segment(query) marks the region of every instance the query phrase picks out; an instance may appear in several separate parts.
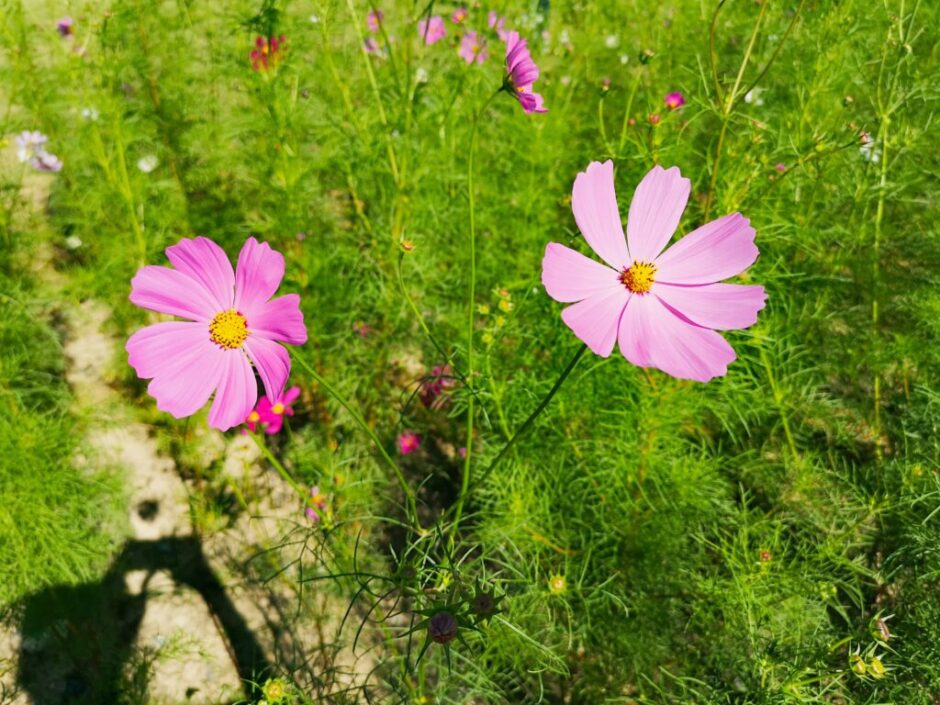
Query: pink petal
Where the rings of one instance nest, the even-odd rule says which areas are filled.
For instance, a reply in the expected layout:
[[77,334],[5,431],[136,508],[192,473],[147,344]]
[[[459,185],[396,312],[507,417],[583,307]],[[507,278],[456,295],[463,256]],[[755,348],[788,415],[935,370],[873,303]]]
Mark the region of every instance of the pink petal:
[[617,336],[617,331],[621,315],[630,297],[630,292],[623,286],[586,299],[563,310],[562,319],[572,330],[578,338],[588,345],[593,352],[603,357],[608,357],[612,352]]
[[189,275],[204,286],[212,295],[218,311],[230,310],[233,306],[235,279],[233,268],[225,252],[213,241],[204,237],[198,237],[194,239],[184,239],[175,245],[166,249],[166,255],[176,269]]
[[254,407],[257,400],[257,386],[251,365],[246,355],[240,349],[228,350],[219,349],[218,366],[220,382],[209,413],[208,423],[211,427],[224,431],[243,423]]
[[733,213],[701,226],[674,244],[655,261],[658,268],[656,278],[658,282],[692,285],[713,283],[737,275],[753,264],[759,253],[754,243],[755,233],[747,218],[738,213]]
[[736,357],[733,348],[715,331],[693,325],[682,320],[670,311],[654,296],[647,294],[632,296],[621,319],[618,337],[621,352],[627,360],[641,367],[655,367],[676,378],[706,382],[714,377],[726,375],[727,367]]
[[138,376],[143,379],[150,379],[159,375],[162,371],[193,351],[209,352],[213,346],[209,338],[208,329],[206,323],[174,321],[157,323],[138,330],[128,339],[125,348],[129,356],[129,363],[135,370]]
[[267,398],[272,404],[277,403],[283,391],[290,372],[291,364],[290,357],[286,349],[279,344],[264,338],[249,336],[244,345],[246,352],[258,371],[266,391]]
[[259,243],[252,237],[246,241],[239,255],[236,272],[234,307],[250,319],[260,305],[268,301],[276,291],[284,275],[285,263],[283,255],[273,249],[266,243]]
[[689,197],[691,182],[687,179],[682,177],[677,167],[672,167],[667,170],[657,165],[645,176],[636,189],[630,206],[627,225],[628,240],[630,254],[635,261],[652,262],[662,251],[676,230]]
[[547,245],[542,264],[542,283],[550,296],[560,302],[577,302],[615,288],[624,288],[620,281],[618,272],[581,254],[575,250],[554,242]]
[[298,399],[301,393],[301,390],[299,386],[293,386],[285,392],[281,399],[281,403],[288,406]]
[[572,209],[578,226],[590,247],[606,262],[618,272],[632,264],[622,226],[615,193],[612,160],[602,163],[592,162],[584,172],[579,173],[574,182],[572,197]]
[[152,265],[139,268],[131,283],[132,289],[129,298],[131,302],[142,308],[197,321],[210,320],[218,311],[212,296],[204,286],[187,274],[165,267]]
[[223,353],[219,348],[210,344],[209,348],[197,350],[192,356],[178,358],[171,366],[164,369],[148,384],[148,392],[157,402],[157,408],[178,418],[186,417],[195,413],[207,403],[210,395],[220,382],[220,359]]
[[702,327],[720,330],[743,329],[756,323],[758,312],[765,307],[766,295],[763,286],[727,284],[719,283],[700,286],[677,286],[656,282],[651,292],[668,306],[692,322]]
[[250,333],[271,340],[297,345],[303,345],[307,340],[307,332],[302,313],[299,308],[300,298],[298,294],[287,294],[255,307],[253,314],[248,317],[248,326]]
[[274,417],[266,424],[265,429],[265,433],[269,435],[273,435],[278,433],[281,429],[283,424],[283,415],[274,415]]

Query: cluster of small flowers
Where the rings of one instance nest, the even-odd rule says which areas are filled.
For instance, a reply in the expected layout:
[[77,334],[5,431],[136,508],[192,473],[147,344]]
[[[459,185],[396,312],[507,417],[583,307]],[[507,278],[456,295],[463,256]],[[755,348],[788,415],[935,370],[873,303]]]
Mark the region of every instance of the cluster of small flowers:
[[38,131],[25,131],[16,136],[17,156],[20,163],[27,163],[36,170],[47,172],[60,172],[64,164],[59,158],[46,150],[47,136]]
[[283,57],[285,52],[286,38],[283,34],[282,36],[266,38],[258,35],[255,40],[255,47],[250,53],[250,58],[251,66],[254,71],[265,72],[275,68]]

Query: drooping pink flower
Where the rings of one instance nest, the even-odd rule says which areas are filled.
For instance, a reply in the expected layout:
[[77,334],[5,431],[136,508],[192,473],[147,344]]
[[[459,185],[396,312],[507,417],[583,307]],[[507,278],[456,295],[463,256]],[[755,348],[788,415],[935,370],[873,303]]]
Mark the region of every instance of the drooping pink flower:
[[505,87],[519,102],[526,113],[543,113],[548,111],[543,104],[542,96],[532,91],[533,83],[539,78],[539,69],[532,59],[525,39],[521,39],[518,33],[513,31],[508,34],[506,45],[506,60],[507,76],[504,82]]
[[684,95],[680,92],[670,92],[664,96],[664,102],[667,108],[671,110],[675,110],[685,105],[685,100]]
[[150,379],[148,393],[157,400],[157,408],[179,418],[195,414],[215,394],[208,417],[209,425],[223,431],[243,423],[254,407],[258,397],[255,370],[261,379],[268,399],[273,405],[281,396],[291,368],[290,355],[280,343],[300,345],[308,340],[297,293],[272,298],[284,276],[285,258],[268,245],[249,238],[241,250],[235,270],[224,252],[216,243],[204,237],[183,240],[165,250],[172,267],[148,266],[140,268],[132,281],[131,302],[140,307],[186,320],[155,323],[132,334],[126,345],[130,364],[141,379]]
[[506,18],[498,15],[498,14],[495,10],[491,10],[488,14],[488,27],[496,31],[497,34],[502,41],[507,41],[511,33],[506,30]]
[[363,49],[367,54],[377,55],[381,55],[381,46],[374,37],[369,37],[364,40]]
[[463,22],[468,16],[468,11],[466,7],[461,6],[454,11],[451,16],[451,21],[455,24],[459,24]]
[[259,399],[255,407],[244,422],[253,433],[260,424],[266,434],[271,435],[277,434],[283,426],[284,416],[292,416],[294,412],[291,405],[300,395],[300,387],[294,386],[281,394],[273,404],[266,395]]
[[754,325],[767,297],[762,286],[717,283],[745,271],[758,257],[754,230],[740,213],[733,213],[701,226],[670,247],[666,247],[678,225],[690,194],[690,181],[682,177],[678,169],[655,166],[637,186],[629,211],[625,238],[614,189],[613,162],[602,163],[593,162],[575,178],[571,206],[578,226],[589,246],[606,264],[600,263],[558,243],[548,243],[543,261],[542,282],[550,296],[559,302],[574,303],[562,311],[562,319],[591,350],[602,357],[609,357],[617,341],[624,358],[641,367],[655,367],[674,377],[704,382],[727,373],[727,367],[736,357],[734,350],[716,330],[742,329]]
[[408,455],[416,451],[420,448],[421,440],[420,436],[412,431],[406,430],[399,435],[397,440],[399,451],[402,455]]
[[442,16],[436,15],[428,19],[423,19],[418,22],[418,33],[426,45],[432,45],[441,39],[446,35],[446,28]]
[[61,37],[67,37],[74,34],[74,20],[69,16],[65,16],[57,21],[56,28]]
[[446,402],[446,394],[454,385],[454,379],[451,367],[447,365],[439,365],[432,368],[431,373],[422,381],[419,394],[421,400],[425,407],[432,408],[438,408]]
[[483,37],[475,31],[469,31],[462,37],[458,53],[460,57],[464,59],[466,63],[471,64],[476,63],[481,64],[488,58],[488,54]]
[[255,47],[250,54],[251,65],[253,70],[258,71],[267,71],[275,67],[283,57],[285,50],[286,38],[283,34],[278,37],[271,37],[267,39],[261,36],[256,37],[255,43]]
[[310,497],[307,501],[307,505],[305,508],[305,514],[311,522],[318,523],[322,520],[319,512],[323,512],[327,506],[326,497],[321,493],[320,488],[316,485],[312,485],[310,492]]
[[381,25],[384,19],[384,13],[380,10],[372,10],[367,15],[367,26],[369,31],[373,33],[377,33],[381,30]]

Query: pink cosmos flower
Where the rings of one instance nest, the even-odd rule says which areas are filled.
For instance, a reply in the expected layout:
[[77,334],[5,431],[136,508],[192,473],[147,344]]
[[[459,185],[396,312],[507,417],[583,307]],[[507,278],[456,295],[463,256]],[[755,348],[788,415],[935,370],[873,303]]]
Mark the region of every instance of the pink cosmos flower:
[[664,98],[664,102],[667,108],[671,110],[675,110],[685,105],[685,98],[681,92],[669,92]]
[[278,397],[273,405],[267,396],[262,397],[244,422],[253,433],[259,424],[267,435],[277,434],[281,429],[283,425],[284,416],[292,416],[294,412],[291,405],[300,395],[300,387],[293,386]]
[[241,250],[235,270],[224,252],[216,243],[204,237],[183,240],[165,250],[172,267],[148,266],[140,268],[132,281],[131,302],[139,307],[187,320],[159,322],[133,333],[126,345],[130,364],[141,379],[151,379],[147,392],[157,400],[157,408],[179,418],[194,414],[215,394],[208,418],[209,425],[223,431],[242,423],[253,409],[259,394],[254,371],[261,377],[268,399],[273,405],[280,399],[291,368],[290,354],[279,343],[301,345],[308,340],[297,293],[272,298],[284,276],[284,256],[250,237]]
[[421,440],[420,436],[410,430],[406,430],[400,434],[397,440],[400,454],[404,455],[408,455],[416,451],[420,448]]
[[718,283],[747,269],[758,257],[754,230],[740,213],[733,213],[701,226],[670,247],[666,247],[678,225],[690,194],[690,181],[682,177],[678,169],[655,166],[637,186],[629,211],[625,238],[614,190],[613,162],[602,163],[593,162],[575,178],[571,206],[579,228],[591,248],[607,264],[602,264],[558,243],[548,243],[543,261],[542,282],[550,296],[560,302],[575,304],[562,311],[562,319],[591,350],[602,357],[609,357],[617,341],[624,358],[641,367],[655,367],[675,377],[703,381],[726,374],[727,366],[737,355],[717,330],[743,329],[753,325],[766,300],[764,287]]
[[460,47],[458,53],[460,57],[464,59],[466,63],[471,64],[475,63],[482,64],[488,57],[488,53],[482,36],[474,31],[468,31],[461,39]]
[[56,28],[61,37],[67,37],[74,34],[74,24],[73,19],[69,16],[65,16],[57,21]]
[[434,15],[428,20],[421,20],[418,24],[418,31],[419,35],[427,45],[432,45],[441,39],[446,35],[446,29],[443,18],[438,15]]
[[488,27],[496,31],[497,34],[502,41],[508,41],[510,34],[506,29],[506,18],[498,15],[496,11],[492,10],[488,14]]
[[268,40],[261,36],[256,37],[255,44],[255,48],[250,53],[250,58],[252,69],[256,71],[267,71],[276,66],[283,57],[285,50],[286,37],[283,34],[278,37],[270,37]]
[[320,492],[320,488],[316,485],[311,487],[310,498],[305,509],[305,514],[310,521],[317,523],[321,522],[321,517],[317,510],[323,512],[327,507],[326,497]]
[[372,10],[367,15],[367,26],[369,31],[373,33],[377,33],[380,31],[381,25],[384,19],[384,13],[379,10]]
[[539,76],[539,69],[532,59],[525,39],[521,39],[518,33],[513,31],[508,34],[506,46],[506,58],[507,76],[503,84],[520,103],[526,113],[543,113],[548,111],[543,104],[542,96],[532,91],[532,86]]
[[369,37],[364,40],[363,49],[367,54],[380,55],[381,51],[381,46],[373,37]]
[[454,379],[452,370],[449,365],[438,365],[433,367],[430,374],[422,381],[419,394],[421,400],[425,407],[432,408],[439,408],[446,403],[448,391],[454,386]]
[[455,24],[459,24],[463,22],[468,16],[468,11],[466,7],[461,6],[456,10],[452,14],[450,20]]

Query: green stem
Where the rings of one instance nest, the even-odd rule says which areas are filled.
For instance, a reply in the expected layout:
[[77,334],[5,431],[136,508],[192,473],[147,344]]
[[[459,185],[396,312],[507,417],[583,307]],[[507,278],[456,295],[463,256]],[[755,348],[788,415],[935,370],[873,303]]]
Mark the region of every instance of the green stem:
[[420,530],[420,524],[418,520],[415,495],[398,465],[390,455],[377,435],[364,419],[343,397],[334,387],[330,384],[309,364],[301,357],[295,353],[292,358],[345,409],[368,436],[383,459],[392,470],[406,498],[409,521]]
[[283,465],[270,450],[260,436],[256,433],[252,432],[247,432],[267,460],[276,470],[279,474],[294,490],[300,497],[306,497],[306,491],[298,485],[291,475]]

